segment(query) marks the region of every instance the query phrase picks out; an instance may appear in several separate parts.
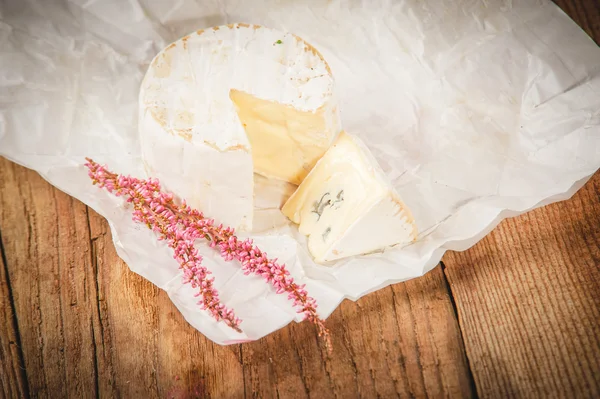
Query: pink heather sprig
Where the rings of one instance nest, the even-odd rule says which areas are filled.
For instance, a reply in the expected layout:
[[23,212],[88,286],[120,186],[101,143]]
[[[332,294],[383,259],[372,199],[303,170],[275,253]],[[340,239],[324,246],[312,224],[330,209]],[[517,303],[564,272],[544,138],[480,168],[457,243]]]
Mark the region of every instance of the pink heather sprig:
[[278,294],[287,293],[294,306],[298,308],[297,312],[303,314],[305,320],[309,320],[317,327],[319,336],[323,338],[328,349],[331,349],[329,333],[316,311],[317,305],[315,300],[308,295],[304,285],[298,285],[290,275],[284,264],[277,263],[277,259],[269,259],[250,239],[240,240],[235,235],[234,229],[215,224],[213,219],[206,218],[202,213],[190,207],[185,203],[178,205],[174,202],[172,194],[162,192],[159,181],[155,179],[142,180],[115,174],[90,159],[86,158],[90,176],[94,184],[118,196],[125,196],[134,208],[134,220],[145,224],[159,235],[159,239],[165,240],[174,251],[174,256],[184,273],[184,282],[198,288],[199,304],[218,320],[222,320],[228,325],[238,331],[240,322],[232,310],[225,307],[219,300],[218,294],[213,285],[214,278],[208,276],[211,272],[201,265],[202,257],[194,247],[194,241],[201,238],[206,239],[212,248],[218,249],[222,258],[228,261],[236,260],[240,263],[245,274],[258,274],[274,287]]
[[177,260],[184,274],[183,281],[198,289],[196,295],[199,299],[198,304],[203,310],[207,310],[217,321],[223,321],[236,331],[241,332],[239,327],[240,319],[235,316],[233,310],[227,308],[220,302],[217,290],[213,286],[214,278],[208,276],[212,273],[202,265],[202,257],[194,247],[193,239],[184,235],[177,226],[177,218],[171,209],[166,208],[163,204],[172,203],[173,199],[172,195],[160,191],[160,183],[155,179],[141,180],[115,174],[90,159],[86,158],[90,177],[94,184],[118,196],[125,196],[127,201],[133,205],[133,220],[146,224],[148,228],[158,233],[159,240],[165,240],[174,253],[173,257]]

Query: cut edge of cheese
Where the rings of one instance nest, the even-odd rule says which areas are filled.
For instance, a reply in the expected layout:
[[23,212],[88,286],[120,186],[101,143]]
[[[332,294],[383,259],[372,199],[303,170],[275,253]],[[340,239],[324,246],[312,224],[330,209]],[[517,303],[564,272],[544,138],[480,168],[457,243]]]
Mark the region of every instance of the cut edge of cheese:
[[299,226],[299,231],[308,237],[308,248],[316,262],[322,263],[350,256],[372,253],[393,245],[408,244],[416,239],[417,231],[413,216],[407,206],[403,203],[373,156],[361,140],[346,133],[342,132],[335,143],[321,159],[294,193],[283,206],[282,213]]
[[279,104],[271,100],[265,100],[233,88],[230,92],[230,97],[235,105],[238,116],[244,128],[250,143],[255,172],[263,176],[289,182],[298,186],[335,140],[341,130],[338,110],[332,98],[315,111],[306,111],[298,110],[289,105]]
[[[345,231],[344,235],[337,240],[323,256],[314,258],[318,262],[326,262],[357,255],[365,255],[379,251],[387,247],[402,244],[406,245],[416,240],[417,236],[414,220],[403,202],[391,195],[382,198],[376,203],[361,217],[355,220]],[[390,231],[383,235],[383,239],[377,236],[377,233],[365,234],[364,231]],[[398,218],[411,228],[403,230],[398,228]],[[395,231],[396,235],[391,234]]]

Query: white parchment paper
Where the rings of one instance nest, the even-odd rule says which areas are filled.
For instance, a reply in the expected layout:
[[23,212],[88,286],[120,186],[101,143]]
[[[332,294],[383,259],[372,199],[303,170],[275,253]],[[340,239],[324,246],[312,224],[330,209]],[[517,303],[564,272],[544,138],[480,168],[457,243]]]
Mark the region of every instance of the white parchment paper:
[[137,104],[139,84],[151,59],[163,46],[196,29],[234,22],[254,23],[296,33],[321,50],[336,78],[344,128],[364,139],[413,213],[421,233],[417,242],[407,247],[339,261],[327,267],[314,264],[306,250],[304,240],[277,210],[289,188],[258,179],[254,239],[268,254],[286,262],[293,276],[318,300],[321,315],[327,317],[344,298],[354,299],[391,283],[417,277],[433,268],[447,249],[464,250],[486,235],[501,219],[572,195],[600,165],[600,49],[561,11],[549,1],[405,0],[264,0],[188,0],[166,1],[136,0],[8,0],[0,4],[0,154],[39,173],[55,186],[84,202],[108,219],[118,253],[132,269],[163,289],[193,326],[219,344],[258,339],[297,318],[286,296],[278,295],[258,277],[244,276],[235,262],[222,262],[217,254],[202,247],[206,265],[214,273],[222,299],[243,319],[241,335],[214,321],[197,307],[192,288],[182,285],[179,270],[169,251],[146,227],[134,224],[124,202],[92,186],[82,165],[87,155],[117,172],[144,177],[137,135]]

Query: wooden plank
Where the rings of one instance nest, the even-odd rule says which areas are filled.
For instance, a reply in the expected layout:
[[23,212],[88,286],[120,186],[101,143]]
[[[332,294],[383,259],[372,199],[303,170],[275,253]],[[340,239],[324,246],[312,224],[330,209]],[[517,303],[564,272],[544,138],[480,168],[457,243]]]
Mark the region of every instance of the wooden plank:
[[165,293],[140,276],[131,272],[123,261],[117,256],[106,221],[90,209],[89,214],[91,236],[96,260],[100,323],[95,335],[99,368],[99,391],[102,397],[185,397],[189,394],[204,398],[209,392],[211,397],[243,397],[243,377],[238,346],[224,347],[214,344],[187,323]]
[[[334,353],[330,358],[321,349],[311,324],[293,324],[255,343],[223,347],[210,342],[186,322],[165,293],[129,270],[117,256],[106,221],[92,211],[53,188],[32,172],[3,160],[2,175],[7,183],[0,192],[0,203],[3,209],[0,226],[9,226],[3,230],[16,311],[23,330],[23,350],[27,371],[31,373],[30,388],[33,396],[46,396],[163,397],[183,397],[189,394],[214,397],[302,397],[405,396],[442,395],[468,397],[473,394],[459,330],[442,273],[437,269],[423,278],[394,286],[372,294],[355,303],[347,301],[327,321],[333,333]],[[73,307],[80,310],[72,315]]]
[[8,273],[16,315],[19,326],[22,351],[27,372],[30,395],[36,397],[82,397],[95,396],[95,378],[94,349],[92,335],[92,312],[96,296],[92,282],[86,209],[84,205],[50,186],[33,172],[0,158],[0,179],[3,183],[0,192],[0,223]]
[[[444,258],[448,278],[455,298],[468,355],[479,395],[486,397],[511,396],[600,397],[600,302],[597,294],[600,290],[600,215],[599,194],[600,174],[596,173],[593,179],[570,200],[533,211],[518,218],[505,221],[479,244],[464,253],[448,253]],[[594,0],[553,0],[599,44],[600,42],[600,3]]]
[[[1,234],[0,235],[0,398],[20,398],[29,396],[28,392],[27,379],[24,367],[22,354],[20,346],[20,337],[16,320],[14,306],[12,302],[12,291],[8,277],[6,266]],[[0,192],[5,184],[0,175]]]
[[265,398],[348,397],[470,397],[474,395],[460,333],[441,269],[437,268],[422,278],[391,286],[362,298],[358,302],[344,301],[326,322],[332,331],[333,354],[330,358],[319,346],[314,328],[306,323],[291,325],[257,342],[246,344],[242,347],[247,396]]
[[[130,272],[116,255],[106,223],[97,214],[90,212],[91,235],[98,260],[98,278],[104,341],[98,353],[107,353],[107,359],[99,359],[100,381],[114,381],[113,386],[100,386],[100,392],[127,397],[143,393],[152,396],[176,396],[191,393],[209,397],[334,397],[407,395],[420,396],[424,394],[469,397],[473,393],[459,330],[441,271],[437,269],[422,279],[394,286],[361,299],[357,304],[346,301],[327,322],[333,330],[334,354],[330,359],[319,347],[314,328],[309,324],[293,324],[255,343],[223,347],[209,341],[187,323],[165,294],[140,277]],[[127,359],[134,359],[141,364],[133,376]],[[137,296],[143,296],[139,303],[131,302]],[[106,377],[101,373],[108,369]]]
[[102,397],[143,397],[154,398],[158,397],[158,390],[156,381],[157,354],[153,353],[156,348],[158,332],[158,318],[156,300],[158,293],[157,288],[125,269],[121,261],[117,258],[105,221],[88,208],[89,227],[92,250],[92,265],[97,293],[97,305],[98,322],[94,330],[98,375],[98,391]]
[[444,258],[448,279],[455,299],[467,351],[479,395],[483,397],[600,397],[600,245],[600,171],[570,200],[545,207],[504,222],[482,241],[468,251],[460,253],[449,253]]

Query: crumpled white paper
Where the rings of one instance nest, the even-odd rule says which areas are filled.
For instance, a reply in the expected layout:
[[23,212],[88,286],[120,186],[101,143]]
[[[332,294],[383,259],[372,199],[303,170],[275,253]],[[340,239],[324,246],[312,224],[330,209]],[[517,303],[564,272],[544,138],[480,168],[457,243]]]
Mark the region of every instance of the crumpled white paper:
[[120,200],[92,186],[82,165],[87,155],[117,172],[144,177],[137,135],[137,105],[139,84],[152,57],[165,45],[196,29],[234,22],[249,22],[296,33],[321,51],[335,74],[345,130],[360,136],[370,148],[415,216],[420,232],[418,241],[407,247],[340,261],[326,267],[314,264],[305,248],[305,241],[277,210],[281,198],[271,183],[258,179],[255,241],[271,256],[286,262],[293,276],[318,300],[321,316],[328,316],[344,298],[356,299],[385,285],[423,275],[435,266],[446,249],[465,250],[485,235],[502,219],[572,195],[600,165],[600,49],[561,11],[549,1],[331,0],[199,1],[101,0],[10,0],[0,5],[0,154],[35,170],[57,187],[84,202],[108,219],[118,253],[132,269],[165,290],[189,322],[213,341],[223,344],[256,339],[282,327],[298,316],[289,301],[256,276],[244,276],[235,262],[222,262],[216,252],[202,247],[206,265],[214,274],[222,300],[243,319],[241,335],[199,310],[191,288],[182,284],[180,272],[169,251],[148,229],[131,221],[131,213]]

